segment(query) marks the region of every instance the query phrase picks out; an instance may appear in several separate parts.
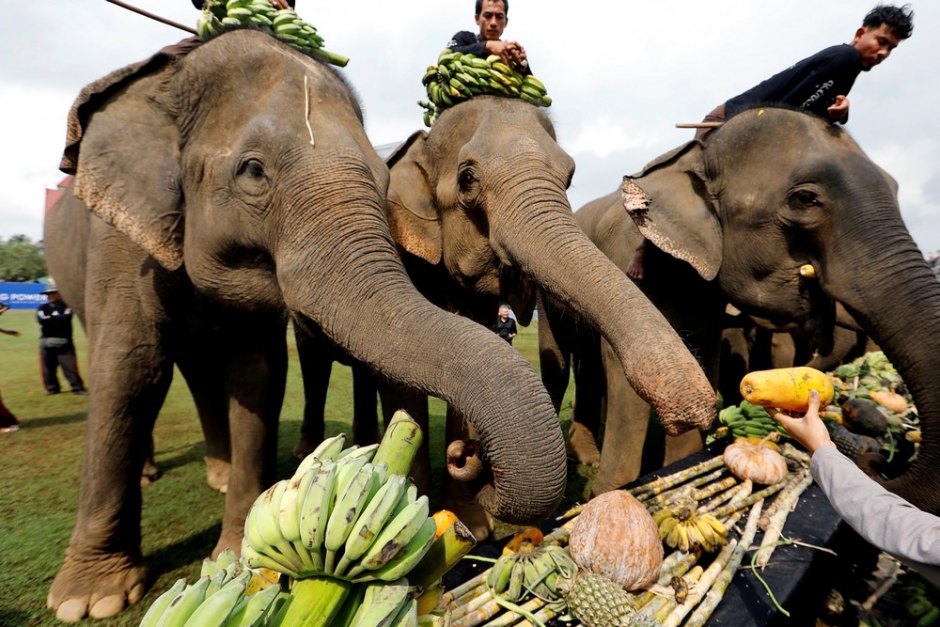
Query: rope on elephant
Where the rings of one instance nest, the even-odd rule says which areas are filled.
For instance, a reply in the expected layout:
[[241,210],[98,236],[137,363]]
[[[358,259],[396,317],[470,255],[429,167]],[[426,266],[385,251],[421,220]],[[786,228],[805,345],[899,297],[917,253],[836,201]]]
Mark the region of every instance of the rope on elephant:
[[417,101],[424,110],[424,124],[430,128],[444,110],[477,95],[490,95],[522,99],[537,106],[548,107],[552,102],[543,83],[530,74],[525,75],[506,65],[498,55],[490,55],[486,58],[446,49],[439,56],[436,65],[429,66],[422,80],[430,102]]

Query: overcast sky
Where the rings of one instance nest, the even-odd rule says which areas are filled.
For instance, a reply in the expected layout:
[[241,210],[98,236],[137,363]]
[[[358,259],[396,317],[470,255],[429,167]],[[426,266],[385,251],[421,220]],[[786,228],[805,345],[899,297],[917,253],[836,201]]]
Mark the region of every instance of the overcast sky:
[[[546,84],[555,104],[550,108],[561,146],[574,157],[578,167],[569,194],[573,209],[616,188],[623,174],[638,171],[647,161],[689,139],[692,131],[674,129],[675,122],[697,122],[716,105],[824,47],[849,41],[875,0],[785,0],[714,0],[600,1],[512,0],[505,37],[524,44],[536,75]],[[186,35],[102,0],[44,0],[37,2],[4,1],[4,18],[0,26],[0,237],[21,233],[41,239],[44,190],[63,178],[57,169],[64,139],[66,114],[82,86],[122,66],[142,59]],[[346,74],[360,94],[366,114],[366,130],[375,145],[401,141],[423,125],[416,101],[425,97],[419,80],[456,30],[475,30],[472,0],[427,0],[418,3],[389,0],[297,1],[298,13],[324,36],[327,48],[351,58]],[[902,214],[915,240],[926,255],[940,249],[940,82],[936,77],[936,35],[940,30],[940,1],[915,0],[915,31],[884,64],[860,76],[852,92],[849,130],[865,151],[899,181]],[[130,0],[132,4],[194,27],[198,14],[188,0]]]

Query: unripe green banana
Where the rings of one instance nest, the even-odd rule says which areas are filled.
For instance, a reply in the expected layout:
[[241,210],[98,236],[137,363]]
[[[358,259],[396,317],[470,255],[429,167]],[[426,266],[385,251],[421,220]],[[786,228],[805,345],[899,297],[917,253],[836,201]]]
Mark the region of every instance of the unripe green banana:
[[342,575],[351,563],[358,559],[367,551],[390,518],[398,502],[406,490],[406,477],[399,475],[392,475],[384,483],[359,516],[354,525],[346,542],[344,553],[336,570],[338,575]]
[[264,623],[265,616],[280,592],[280,586],[272,585],[250,596],[244,598],[234,610],[225,625],[227,627],[261,627]]
[[314,478],[305,496],[301,512],[300,530],[302,543],[309,551],[315,562],[319,561],[321,572],[323,568],[323,541],[326,530],[333,499],[336,483],[337,465],[332,462],[324,462],[320,470]]
[[430,549],[435,539],[436,524],[433,518],[428,517],[405,547],[393,558],[380,568],[368,573],[364,573],[363,579],[373,578],[385,581],[394,581],[405,576],[418,565]]
[[233,579],[211,596],[207,596],[205,600],[191,615],[185,625],[189,627],[224,627],[229,617],[244,595],[248,580],[251,576],[250,571],[243,571],[242,575]]
[[353,477],[345,484],[340,478],[339,487],[344,491],[334,504],[328,521],[323,545],[326,549],[324,571],[329,574],[334,572],[338,551],[344,546],[355,523],[367,503],[368,497],[372,489],[374,468],[372,464],[364,463]]
[[153,602],[140,623],[140,627],[156,627],[173,600],[185,590],[187,586],[185,579],[178,579],[168,590],[161,595]]
[[158,623],[158,627],[184,627],[185,623],[205,599],[205,593],[209,585],[209,577],[202,577],[193,584],[189,586],[175,598],[171,602]]
[[374,582],[367,584],[360,609],[354,617],[351,627],[383,627],[391,624],[403,606],[410,602],[409,586],[407,580],[399,580],[392,583]]
[[422,495],[406,506],[389,522],[363,556],[358,565],[349,572],[349,578],[358,577],[363,570],[377,570],[391,561],[414,537],[424,524],[428,517],[428,499],[426,495]]

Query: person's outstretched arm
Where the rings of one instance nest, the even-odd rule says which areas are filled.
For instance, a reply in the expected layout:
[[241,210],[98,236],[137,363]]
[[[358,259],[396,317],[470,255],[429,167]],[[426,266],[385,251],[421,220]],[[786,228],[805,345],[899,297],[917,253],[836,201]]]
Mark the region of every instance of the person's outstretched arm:
[[826,495],[836,512],[867,541],[913,567],[919,572],[936,583],[940,583],[940,518],[917,508],[899,496],[890,492],[865,474],[850,460],[839,452],[832,442],[827,429],[818,415],[819,395],[813,391],[809,408],[804,418],[796,418],[777,412],[774,417],[792,437],[802,444],[812,453],[811,470],[814,479]]

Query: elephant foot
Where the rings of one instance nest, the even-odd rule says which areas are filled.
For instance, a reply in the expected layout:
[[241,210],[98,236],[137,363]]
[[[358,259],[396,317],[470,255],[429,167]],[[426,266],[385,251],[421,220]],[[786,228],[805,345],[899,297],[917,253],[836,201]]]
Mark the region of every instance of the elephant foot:
[[243,535],[243,527],[239,526],[238,528],[231,530],[223,530],[219,540],[213,550],[211,556],[213,560],[217,559],[222,551],[226,549],[232,549],[236,554],[240,555],[240,550],[242,545]]
[[206,479],[209,487],[223,494],[227,494],[227,485],[229,480],[231,467],[230,463],[219,459],[208,456],[204,458],[206,466]]
[[140,487],[145,487],[156,481],[160,476],[160,471],[152,457],[147,457],[144,463],[143,469],[140,482]]
[[444,491],[446,495],[443,500],[442,507],[454,513],[460,521],[466,525],[478,542],[482,542],[488,538],[493,529],[493,518],[476,500],[471,490],[467,485],[455,480],[445,481]]
[[94,557],[78,557],[78,552],[70,547],[63,565],[52,584],[47,600],[48,609],[54,611],[58,620],[64,622],[78,622],[86,617],[97,618],[107,618],[118,614],[128,606],[139,602],[145,591],[147,579],[147,569],[139,557],[132,557],[125,554],[102,554],[89,551]]
[[295,458],[301,461],[310,455],[315,449],[318,443],[314,443],[302,434],[300,438],[293,448],[292,453]]
[[600,464],[601,454],[594,435],[587,427],[580,423],[576,422],[572,422],[568,432],[567,453],[569,457],[584,465],[597,466]]

